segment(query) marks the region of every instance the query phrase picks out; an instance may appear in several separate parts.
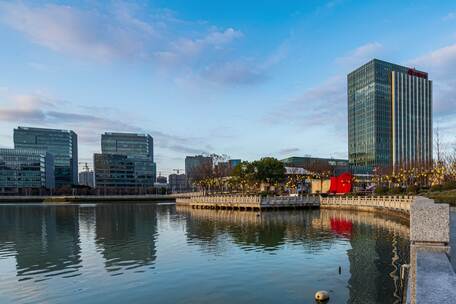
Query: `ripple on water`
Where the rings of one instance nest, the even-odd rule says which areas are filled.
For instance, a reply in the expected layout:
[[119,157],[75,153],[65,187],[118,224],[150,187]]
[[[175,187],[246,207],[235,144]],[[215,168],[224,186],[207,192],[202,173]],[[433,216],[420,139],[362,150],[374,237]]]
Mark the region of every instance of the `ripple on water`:
[[[395,225],[383,226],[381,219],[369,214],[307,210],[303,211],[265,213],[257,217],[255,213],[241,212],[217,212],[201,210],[181,210],[169,205],[153,206],[141,204],[87,206],[19,206],[0,207],[0,297],[0,302],[8,303],[59,302],[72,303],[95,302],[220,303],[278,303],[312,303],[315,290],[324,288],[330,290],[334,303],[393,303],[396,285],[394,279],[400,262],[405,262],[408,255],[407,239],[404,235],[391,230]],[[399,260],[393,259],[393,252],[399,256]],[[340,265],[343,272],[337,273]]]

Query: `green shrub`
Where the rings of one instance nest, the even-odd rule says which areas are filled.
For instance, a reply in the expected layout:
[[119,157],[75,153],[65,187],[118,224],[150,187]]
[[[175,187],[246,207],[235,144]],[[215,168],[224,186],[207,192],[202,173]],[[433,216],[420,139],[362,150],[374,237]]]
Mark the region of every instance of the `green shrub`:
[[396,187],[389,189],[389,194],[394,195],[396,195],[403,194],[404,190],[402,187]]
[[406,192],[409,194],[417,194],[419,192],[420,188],[418,186],[414,185],[411,185],[407,187]]
[[441,191],[443,190],[443,186],[439,184],[435,185],[432,185],[431,187],[431,191]]
[[456,181],[446,181],[448,182],[444,182],[442,186],[442,190],[451,190],[456,189]]
[[383,195],[387,194],[388,190],[386,187],[385,187],[379,186],[381,187],[377,187],[374,192],[375,192],[376,195]]

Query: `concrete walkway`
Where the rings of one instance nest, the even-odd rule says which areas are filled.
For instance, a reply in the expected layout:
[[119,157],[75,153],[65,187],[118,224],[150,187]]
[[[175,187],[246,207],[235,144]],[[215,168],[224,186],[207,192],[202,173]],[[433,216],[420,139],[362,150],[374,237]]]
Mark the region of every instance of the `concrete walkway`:
[[453,267],[456,272],[456,207],[452,207],[450,211],[450,249],[451,247],[450,254],[450,260]]

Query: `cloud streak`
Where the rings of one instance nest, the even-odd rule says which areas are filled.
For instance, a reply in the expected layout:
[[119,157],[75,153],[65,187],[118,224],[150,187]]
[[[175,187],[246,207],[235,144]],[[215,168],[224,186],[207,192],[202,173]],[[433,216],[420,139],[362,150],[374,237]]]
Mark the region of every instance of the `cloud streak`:
[[336,62],[342,65],[350,68],[358,66],[367,62],[377,55],[381,54],[384,49],[383,45],[378,42],[370,42],[358,47],[342,57],[336,58]]
[[111,61],[116,59],[133,60],[150,60],[167,58],[186,58],[194,56],[200,56],[203,52],[220,49],[243,36],[240,31],[230,27],[220,30],[214,27],[203,27],[191,32],[184,29],[188,26],[188,22],[179,20],[166,11],[157,10],[155,15],[139,17],[141,9],[130,5],[117,4],[103,9],[90,9],[84,10],[70,6],[50,4],[44,5],[27,5],[22,2],[12,2],[2,1],[0,5],[0,17],[3,22],[15,30],[22,33],[33,42],[57,52],[82,58],[103,61]]
[[[124,132],[147,133],[154,137],[156,145],[159,149],[166,149],[178,153],[200,153],[206,151],[207,144],[204,138],[188,137],[182,137],[155,130],[141,128],[135,125],[123,122],[121,118],[116,118],[114,114],[102,116],[79,112],[66,111],[62,105],[64,102],[43,96],[33,95],[0,95],[0,119],[2,123],[10,123],[20,125],[37,125],[45,127],[70,129],[75,130],[78,135],[80,143],[90,146],[92,152],[95,145],[99,146],[101,134],[107,131],[120,132]],[[106,113],[114,113],[118,112],[110,108],[110,111],[103,111]],[[126,113],[122,113],[121,117],[125,117]]]

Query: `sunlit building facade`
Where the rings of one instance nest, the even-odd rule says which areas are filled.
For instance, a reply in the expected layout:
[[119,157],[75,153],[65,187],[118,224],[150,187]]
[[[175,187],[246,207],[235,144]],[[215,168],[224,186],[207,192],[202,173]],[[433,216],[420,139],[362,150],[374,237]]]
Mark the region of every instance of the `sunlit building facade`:
[[425,164],[430,164],[432,160],[432,81],[428,80],[428,74],[414,69],[374,59],[349,74],[347,78],[348,86],[348,145],[350,166],[358,173],[370,173],[376,167],[387,168],[410,167]]
[[101,146],[102,154],[94,154],[95,184],[97,188],[113,190],[114,189],[135,189],[143,191],[153,186],[156,180],[156,165],[154,161],[153,146],[153,138],[147,134],[123,133],[114,133],[108,132],[101,135]]
[[35,150],[40,150],[48,152],[52,154],[54,158],[54,167],[55,183],[56,187],[69,186],[78,184],[78,145],[76,133],[70,130],[47,129],[41,128],[19,127],[14,130],[14,147],[17,149]]

